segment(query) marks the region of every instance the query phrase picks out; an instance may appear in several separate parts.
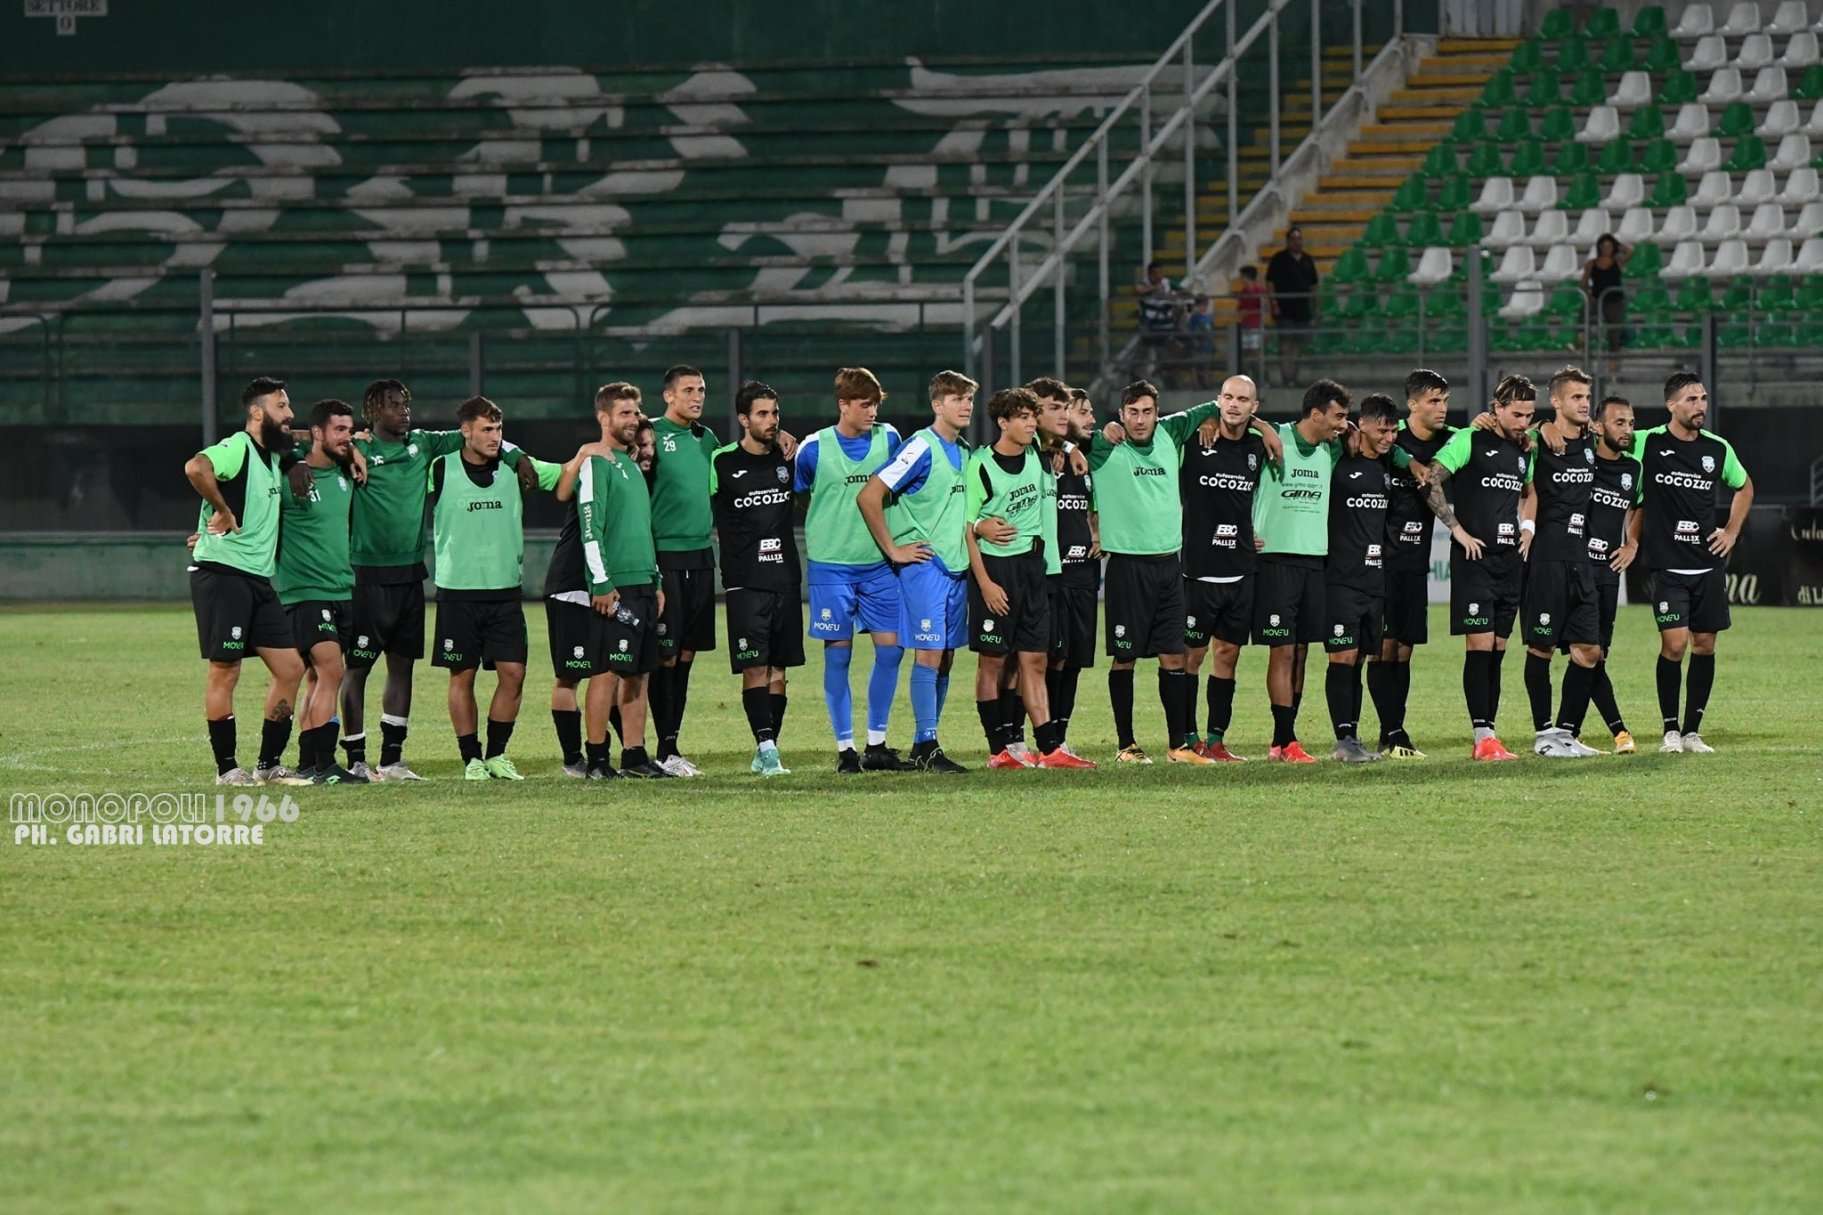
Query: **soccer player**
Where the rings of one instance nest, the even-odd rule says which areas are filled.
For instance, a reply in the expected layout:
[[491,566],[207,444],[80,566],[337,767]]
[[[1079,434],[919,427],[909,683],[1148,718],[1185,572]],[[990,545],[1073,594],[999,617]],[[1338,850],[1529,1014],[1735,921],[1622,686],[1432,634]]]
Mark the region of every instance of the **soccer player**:
[[[1704,428],[1710,399],[1699,376],[1679,371],[1664,382],[1668,423],[1635,434],[1632,456],[1641,461],[1642,499],[1630,523],[1630,538],[1643,544],[1644,557],[1652,573],[1651,594],[1662,645],[1655,675],[1664,733],[1661,752],[1712,754],[1700,731],[1714,679],[1717,633],[1731,627],[1724,571],[1754,498],[1753,483],[1728,442]],[[1725,525],[1715,527],[1717,481],[1734,492]],[[1678,719],[1680,666],[1687,650],[1691,653],[1682,725]]]
[[[1067,738],[1081,671],[1093,664],[1101,576],[1098,519],[1094,509],[1092,474],[1075,471],[1065,462],[1055,476],[1058,572],[1048,574],[1051,602],[1051,649],[1047,674],[1047,700],[1063,746],[1072,753]],[[1066,415],[1068,442],[1080,450],[1090,444],[1095,426],[1093,406],[1086,390],[1071,387]]]
[[[308,780],[282,765],[304,664],[293,643],[292,632],[272,583],[279,528],[281,484],[278,452],[288,446],[292,408],[283,381],[261,376],[249,383],[242,393],[245,427],[190,458],[183,470],[202,500],[189,573],[201,655],[208,664],[204,698],[205,718],[217,767],[217,785],[246,786],[260,783],[305,784]],[[233,696],[243,659],[251,647],[270,673],[258,763],[253,773],[241,768],[237,760]]]
[[[1014,387],[995,394],[988,406],[1000,432],[994,444],[971,453],[964,470],[967,527],[964,533],[972,578],[969,591],[970,647],[977,653],[976,704],[990,750],[989,768],[1084,768],[1092,765],[1064,751],[1050,712],[1045,677],[1050,642],[1049,589],[1046,580],[1046,548],[1055,546],[1055,493],[1046,489],[1053,479],[1036,447],[1040,401],[1031,389]],[[1020,697],[1034,725],[1039,754],[1035,760],[1012,752],[1003,715],[1002,676],[1009,654],[1014,660]],[[1065,426],[1067,389],[1046,397],[1052,428],[1060,435]],[[1005,540],[991,539],[978,530],[980,521],[997,518],[1014,532]]]
[[367,783],[366,779],[349,772],[336,762],[336,704],[344,672],[344,651],[353,641],[352,599],[354,578],[349,549],[350,516],[356,492],[351,467],[354,414],[348,403],[333,399],[316,402],[310,413],[311,447],[303,463],[311,479],[304,497],[281,491],[279,539],[273,585],[288,618],[294,644],[307,667],[302,706],[298,714],[299,774],[317,784]]
[[[1184,579],[1186,666],[1185,743],[1217,762],[1245,762],[1224,744],[1232,715],[1236,667],[1253,621],[1257,556],[1252,514],[1255,492],[1269,462],[1265,442],[1251,426],[1258,403],[1255,381],[1243,374],[1224,379],[1218,396],[1219,426],[1212,437],[1205,425],[1196,444],[1186,445],[1179,479],[1183,509],[1182,558]],[[1206,655],[1212,661],[1206,689],[1208,734],[1200,739],[1195,732],[1196,678]]]
[[[363,415],[372,433],[354,444],[367,463],[368,476],[353,506],[350,555],[354,565],[354,643],[347,651],[341,699],[347,769],[360,776],[384,780],[422,780],[402,759],[411,708],[413,667],[424,651],[425,508],[431,461],[462,451],[462,431],[412,429],[412,394],[399,380],[391,379],[369,383],[363,395]],[[382,743],[378,766],[368,766],[364,720],[364,700],[367,675],[382,653],[386,656],[387,676],[381,702]],[[503,461],[516,470],[520,453],[511,443],[502,445]],[[522,490],[534,486],[521,479]]]
[[[824,697],[837,747],[837,772],[898,771],[910,766],[884,744],[903,651],[900,642],[900,583],[856,508],[856,493],[897,455],[901,441],[895,427],[876,421],[885,393],[871,370],[841,367],[835,376],[838,422],[807,437],[795,454],[794,490],[812,495],[805,519],[810,615],[807,635],[824,643]],[[855,751],[849,671],[852,655],[852,635],[857,622],[873,637],[874,663],[867,692],[867,741],[865,761]],[[973,382],[956,375],[972,402]]]
[[1182,505],[1177,488],[1183,447],[1190,434],[1220,407],[1213,401],[1160,419],[1157,411],[1158,387],[1141,379],[1123,389],[1119,426],[1111,425],[1094,437],[1088,459],[1095,480],[1102,546],[1109,556],[1107,571],[1106,648],[1111,660],[1108,682],[1118,737],[1118,762],[1148,764],[1152,762],[1137,742],[1133,725],[1134,669],[1138,658],[1158,657],[1158,689],[1166,720],[1167,756],[1173,762],[1207,766],[1215,762],[1182,743],[1190,725],[1184,715],[1191,702],[1182,691],[1185,680],[1184,594],[1178,549],[1182,530]]
[[599,388],[594,403],[605,455],[584,456],[577,471],[577,507],[591,607],[604,619],[603,628],[591,637],[591,670],[612,672],[616,679],[591,678],[586,697],[586,757],[589,779],[609,779],[615,774],[608,761],[609,710],[618,706],[623,740],[620,776],[669,779],[672,774],[652,760],[645,748],[646,678],[658,665],[657,623],[662,617],[664,599],[653,536],[649,488],[631,453],[638,439],[641,394],[636,386],[619,380]]
[[[1587,525],[1595,473],[1595,445],[1588,432],[1591,379],[1577,367],[1565,367],[1552,376],[1547,389],[1554,413],[1530,445],[1530,481],[1522,506],[1520,549],[1526,563],[1522,601],[1523,638],[1526,646],[1525,681],[1535,726],[1534,752],[1548,758],[1586,758],[1600,753],[1576,740],[1573,730],[1586,713],[1600,651],[1599,604],[1588,553]],[[1551,660],[1559,645],[1567,647],[1571,662],[1564,681],[1562,714],[1552,718]]]
[[760,381],[748,381],[736,391],[736,415],[743,432],[739,441],[719,448],[712,454],[709,481],[725,593],[731,668],[742,680],[741,702],[757,747],[750,771],[766,777],[787,775],[777,743],[787,702],[787,668],[804,665],[803,616],[800,598],[801,570],[794,529],[791,462],[778,445],[782,415],[777,392]]
[[1325,692],[1336,741],[1331,757],[1346,764],[1379,761],[1380,753],[1366,749],[1358,736],[1363,690],[1361,665],[1367,655],[1379,653],[1379,634],[1383,618],[1388,511],[1397,423],[1396,407],[1391,397],[1376,393],[1363,398],[1356,428],[1356,447],[1338,461],[1332,474],[1325,583],[1327,630],[1323,641],[1328,659]]
[[[605,666],[598,668],[594,660],[603,650],[600,634],[605,627],[604,618],[594,611],[588,585],[579,513],[572,504],[566,511],[548,565],[543,589],[547,634],[554,675],[551,703],[552,720],[559,743],[563,775],[586,780],[590,773],[584,749],[582,713],[577,689],[591,680],[613,681],[616,677]],[[599,440],[583,445],[563,469],[555,495],[560,502],[572,503],[582,462],[592,455],[608,456],[611,452]],[[609,767],[608,774],[618,777],[618,771]]]
[[[477,396],[464,401],[456,415],[464,441],[461,451],[436,458],[430,465],[428,495],[432,510],[440,645],[433,651],[432,664],[450,671],[449,711],[467,780],[524,779],[506,754],[521,702],[528,646],[522,603],[523,531],[523,492],[519,475],[502,474],[503,413],[492,400]],[[496,672],[497,682],[488,712],[485,754],[479,739],[474,681],[484,662]],[[541,489],[556,488],[561,467],[527,459]]]
[[[1638,548],[1630,533],[1630,518],[1641,490],[1641,466],[1630,454],[1635,427],[1633,409],[1625,397],[1605,396],[1594,413],[1593,430],[1596,440],[1595,481],[1592,489],[1588,525],[1588,556],[1594,576],[1598,614],[1601,657],[1594,669],[1590,698],[1614,738],[1614,754],[1633,754],[1638,748],[1622,717],[1606,666],[1616,619],[1621,575],[1635,559]],[[1574,735],[1580,736],[1582,721],[1569,721]],[[1560,711],[1559,721],[1569,720],[1568,711]]]
[[[1395,469],[1391,473],[1383,624],[1379,652],[1367,667],[1366,684],[1381,724],[1378,751],[1390,760],[1424,759],[1405,726],[1414,648],[1428,642],[1428,578],[1434,517],[1426,502],[1426,490],[1414,471]],[[1454,431],[1446,422],[1450,388],[1446,378],[1432,369],[1412,370],[1404,384],[1408,412],[1394,442],[1413,460],[1427,467]]]
[[[932,379],[929,390],[933,420],[899,448],[893,459],[865,482],[854,500],[872,541],[898,574],[899,602],[896,639],[909,642],[916,654],[911,691],[915,734],[910,762],[901,766],[895,753],[881,747],[892,766],[949,774],[964,770],[944,754],[936,739],[954,652],[967,627],[968,559],[964,536],[967,523],[961,435],[972,416],[976,383],[959,373],[945,370]],[[870,685],[870,717],[875,689]]]
[[1261,541],[1253,624],[1253,642],[1269,646],[1267,685],[1274,725],[1269,761],[1307,764],[1316,762],[1297,739],[1296,720],[1301,703],[1308,644],[1324,641],[1327,610],[1324,568],[1329,536],[1329,500],[1334,468],[1346,451],[1341,437],[1348,426],[1349,393],[1331,379],[1318,379],[1305,390],[1298,422],[1280,424],[1278,435],[1284,448],[1281,463],[1270,465],[1267,478],[1256,493],[1253,506],[1253,529]]
[[[1533,418],[1536,393],[1530,379],[1510,374],[1495,387],[1492,429],[1460,428],[1437,454],[1426,495],[1431,510],[1449,530],[1453,541],[1451,564],[1451,633],[1465,637],[1464,695],[1474,734],[1473,758],[1482,762],[1516,759],[1498,740],[1495,725],[1500,693],[1500,666],[1520,601],[1524,565],[1519,546],[1519,505],[1532,469],[1526,452],[1527,432]],[[1443,494],[1446,482],[1454,487],[1454,504]]]

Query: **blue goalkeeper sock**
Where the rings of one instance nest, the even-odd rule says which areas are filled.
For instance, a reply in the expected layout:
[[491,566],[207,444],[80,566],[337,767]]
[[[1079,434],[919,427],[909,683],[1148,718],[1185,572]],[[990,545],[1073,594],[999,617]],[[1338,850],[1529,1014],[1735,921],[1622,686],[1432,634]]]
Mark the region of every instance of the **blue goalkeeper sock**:
[[938,687],[940,683],[936,668],[915,663],[910,676],[910,698],[915,724],[914,742],[919,743],[936,740],[940,710]]
[[854,748],[852,697],[849,675],[853,652],[852,646],[826,646],[824,650],[824,696],[832,730],[839,750]]
[[868,741],[870,745],[884,744],[892,706],[896,693],[899,669],[904,653],[903,647],[875,645],[874,662],[869,681],[867,697],[867,721]]
[[950,685],[950,675],[946,672],[940,672],[936,677],[935,687],[936,699],[936,717],[940,720],[945,706]]

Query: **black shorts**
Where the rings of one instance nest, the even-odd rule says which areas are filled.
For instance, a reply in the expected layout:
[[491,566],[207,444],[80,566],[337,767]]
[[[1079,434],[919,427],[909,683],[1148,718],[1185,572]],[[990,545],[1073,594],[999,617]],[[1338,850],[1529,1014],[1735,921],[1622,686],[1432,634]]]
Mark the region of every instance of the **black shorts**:
[[439,599],[437,615],[438,643],[432,653],[432,665],[456,671],[482,667],[493,669],[500,663],[525,663],[528,656],[528,639],[522,603],[517,597],[503,600]]
[[1516,554],[1471,561],[1459,554],[1453,554],[1451,562],[1451,635],[1458,636],[1491,632],[1500,639],[1510,636],[1520,603],[1524,568]]
[[327,642],[336,643],[345,654],[353,638],[353,609],[351,600],[303,601],[287,606],[285,610],[290,625],[293,644],[307,660],[314,646]]
[[968,577],[970,649],[980,654],[1003,655],[1010,653],[1048,653],[1050,648],[1050,592],[1045,572],[1045,559],[1039,551],[1012,556],[982,555],[983,566],[989,578],[1000,586],[1008,601],[1005,613],[989,612],[976,578]]
[[1362,588],[1329,582],[1326,586],[1326,630],[1323,647],[1327,653],[1344,653],[1354,651],[1378,654],[1384,605],[1383,596]]
[[1081,669],[1092,667],[1096,646],[1096,625],[1099,605],[1100,565],[1098,561],[1067,563],[1061,573],[1047,576],[1050,595],[1050,654],[1052,659],[1061,661],[1064,668]]
[[1317,557],[1263,557],[1257,570],[1254,598],[1254,642],[1270,646],[1314,643],[1324,640],[1327,617],[1327,602],[1324,561]]
[[1215,640],[1235,645],[1247,645],[1253,621],[1256,575],[1246,575],[1229,582],[1211,582],[1189,578],[1184,579],[1184,636],[1187,647],[1201,649]]
[[1731,622],[1724,572],[1718,569],[1697,574],[1680,574],[1669,570],[1652,574],[1650,584],[1655,623],[1661,631],[1682,628],[1701,633],[1713,633],[1730,629]]
[[1180,654],[1185,651],[1183,591],[1180,561],[1176,554],[1145,556],[1112,553],[1107,560],[1105,595],[1105,649],[1113,660],[1123,662],[1165,654]]
[[1428,640],[1428,569],[1411,570],[1388,570],[1385,575],[1382,636],[1403,645],[1414,646],[1426,644]]
[[605,617],[595,611],[591,605],[550,598],[545,599],[547,634],[554,676],[558,679],[585,680],[605,671],[596,665],[602,657],[605,638]]
[[1523,641],[1529,648],[1554,649],[1561,645],[1595,645],[1600,639],[1600,619],[1593,569],[1585,557],[1567,561],[1531,561],[1527,563],[1522,599]]
[[189,576],[201,658],[217,662],[238,662],[260,648],[289,648],[293,646],[291,625],[268,578],[243,574],[215,566],[192,566]]
[[1611,646],[1617,615],[1619,595],[1623,576],[1604,562],[1592,564],[1598,613],[1599,642],[1605,654]]
[[382,653],[416,660],[423,658],[425,643],[425,603],[422,581],[416,580],[394,583],[365,582],[357,575],[353,598],[354,639],[346,652],[348,666],[359,668],[371,668]]
[[665,568],[661,566],[661,576],[665,599],[664,611],[658,622],[655,636],[661,659],[672,659],[682,650],[698,653],[715,650],[717,645],[714,608],[716,575],[713,567],[706,565],[700,568]]
[[615,612],[603,618],[602,657],[598,669],[617,675],[644,675],[660,666],[656,589],[651,583],[640,586],[620,589],[619,603]]
[[736,673],[759,667],[783,668],[801,666],[805,664],[803,604],[797,591],[781,592],[762,589],[738,588],[726,592],[725,601],[730,648],[730,669]]

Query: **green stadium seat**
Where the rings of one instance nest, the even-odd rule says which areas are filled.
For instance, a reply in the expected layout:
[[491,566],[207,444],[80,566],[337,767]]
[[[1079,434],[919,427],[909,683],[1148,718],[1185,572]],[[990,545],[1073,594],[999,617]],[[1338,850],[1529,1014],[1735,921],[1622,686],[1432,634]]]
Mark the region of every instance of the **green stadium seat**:
[[1557,67],[1560,72],[1580,71],[1590,65],[1590,58],[1587,40],[1577,34],[1560,41],[1557,46]]
[[1790,313],[1797,308],[1797,299],[1794,281],[1790,277],[1772,276],[1761,280],[1757,307],[1770,314]]
[[1636,171],[1631,145],[1624,140],[1616,140],[1601,149],[1595,160],[1596,170],[1605,175],[1614,175]]
[[1628,125],[1627,136],[1630,140],[1642,141],[1660,138],[1665,134],[1664,118],[1661,110],[1656,106],[1647,105],[1635,111]]
[[1746,348],[1752,344],[1752,335],[1750,327],[1746,322],[1729,321],[1718,324],[1716,334],[1717,346],[1724,349],[1738,350]]
[[1649,199],[1651,207],[1661,209],[1685,204],[1688,194],[1687,185],[1682,176],[1675,172],[1661,174],[1657,179]]
[[1723,290],[1719,308],[1726,313],[1746,312],[1751,308],[1753,301],[1753,283],[1751,279],[1737,278],[1728,282]]
[[1618,13],[1613,8],[1601,7],[1593,11],[1586,22],[1583,31],[1586,36],[1592,38],[1612,38],[1620,33],[1620,22]]
[[1596,176],[1593,172],[1582,172],[1573,178],[1568,188],[1557,204],[1558,208],[1566,210],[1582,211],[1600,206],[1602,197]]
[[1326,300],[1325,315],[1346,322],[1360,321],[1372,311],[1375,292],[1356,289],[1349,291],[1345,297],[1339,300]]
[[1528,138],[1519,142],[1508,166],[1508,174],[1518,179],[1544,173],[1546,169],[1546,160],[1542,143],[1535,138]]
[[1724,163],[1723,168],[1732,173],[1742,173],[1764,168],[1767,160],[1767,153],[1764,142],[1757,135],[1748,134],[1736,140],[1732,153]]
[[1497,128],[1495,138],[1504,143],[1513,143],[1532,138],[1532,131],[1529,112],[1525,107],[1516,105],[1506,108],[1502,113]]
[[1423,163],[1421,171],[1432,177],[1442,177],[1457,173],[1459,169],[1457,154],[1453,142],[1446,141],[1433,146],[1427,154]]
[[1379,308],[1379,315],[1385,320],[1406,320],[1415,319],[1419,310],[1418,296],[1410,291],[1397,291],[1388,295],[1382,302]]
[[1717,124],[1716,133],[1719,138],[1737,138],[1754,132],[1756,124],[1753,107],[1745,101],[1737,101],[1728,104],[1724,109]]
[[1589,170],[1592,164],[1587,145],[1571,141],[1560,143],[1558,153],[1552,164],[1552,174],[1562,177]]
[[1542,54],[1539,42],[1535,38],[1523,42],[1516,48],[1508,64],[1516,74],[1531,75],[1538,72],[1542,65]]
[[1642,170],[1649,173],[1661,173],[1675,170],[1679,162],[1679,154],[1677,148],[1670,140],[1659,138],[1649,142],[1643,151],[1640,162]]
[[1566,106],[1557,105],[1548,109],[1544,115],[1540,129],[1540,138],[1550,142],[1564,142],[1574,140],[1577,130],[1574,118],[1570,110]]
[[1469,207],[1473,200],[1473,187],[1468,175],[1458,170],[1452,165],[1451,169],[1443,178],[1438,200],[1438,208],[1445,213],[1463,210]]
[[1809,65],[1792,88],[1793,97],[1798,100],[1811,101],[1823,98],[1823,63]]
[[1468,159],[1467,170],[1472,177],[1481,178],[1504,174],[1506,170],[1499,144],[1489,141],[1485,141],[1475,145]]
[[1657,244],[1649,242],[1643,242],[1634,248],[1626,268],[1629,275],[1637,277],[1657,277],[1663,266],[1663,252]]
[[1612,75],[1635,69],[1637,62],[1632,41],[1623,35],[1611,39],[1606,43],[1596,63],[1606,73]]
[[1590,68],[1577,74],[1569,96],[1569,103],[1576,108],[1588,108],[1605,103],[1607,95],[1605,78],[1598,68]]
[[1561,76],[1557,71],[1547,69],[1538,71],[1532,78],[1526,92],[1526,104],[1535,109],[1539,109],[1558,104],[1561,97]]
[[1426,295],[1424,301],[1424,313],[1427,321],[1451,320],[1458,319],[1466,315],[1466,300],[1463,292],[1451,286],[1444,286],[1433,290]]
[[1665,11],[1661,6],[1653,5],[1642,8],[1635,17],[1632,32],[1635,37],[1660,38],[1666,36],[1667,26]]
[[1675,312],[1686,314],[1707,311],[1711,306],[1710,287],[1706,278],[1690,277],[1681,280],[1671,306]]
[[1391,209],[1399,213],[1409,213],[1429,207],[1429,179],[1421,172],[1410,175],[1401,185],[1390,202]]
[[1580,322],[1585,308],[1585,295],[1579,287],[1565,284],[1555,288],[1544,310],[1546,314],[1561,322],[1568,323]]
[[1484,88],[1481,100],[1489,107],[1504,107],[1513,103],[1516,99],[1513,75],[1510,70],[1503,68],[1495,73]]
[[1455,142],[1466,143],[1478,142],[1486,137],[1484,109],[1477,105],[1464,110],[1453,122],[1449,138]]
[[1681,68],[1682,58],[1676,42],[1668,37],[1661,36],[1653,39],[1648,48],[1643,65],[1645,69],[1655,75],[1659,75]]
[[1753,337],[1753,343],[1756,347],[1769,348],[1786,347],[1796,345],[1796,327],[1790,323],[1766,319],[1758,322]]
[[1428,210],[1416,214],[1404,233],[1403,243],[1409,248],[1420,249],[1445,243],[1444,234],[1437,213]]
[[1378,265],[1373,275],[1374,281],[1385,284],[1403,283],[1413,268],[1406,250],[1395,245],[1385,249],[1381,254]]
[[1368,250],[1380,249],[1397,242],[1399,234],[1392,216],[1388,212],[1382,211],[1374,215],[1367,224],[1358,242],[1361,247]]
[[[1653,277],[1628,300],[1628,312],[1642,321],[1652,321],[1663,317],[1673,309],[1670,295],[1661,282]],[[1634,257],[1630,259],[1628,269],[1635,274],[1642,273],[1636,269],[1639,251],[1636,250]]]
[[1559,41],[1571,36],[1574,32],[1573,17],[1569,10],[1555,7],[1545,14],[1540,26],[1540,38],[1550,41]]
[[1679,106],[1697,99],[1700,91],[1698,82],[1694,74],[1679,68],[1668,72],[1656,99],[1661,106]]
[[1369,268],[1363,248],[1357,244],[1346,250],[1331,267],[1329,278],[1337,284],[1347,284],[1366,280],[1369,274]]

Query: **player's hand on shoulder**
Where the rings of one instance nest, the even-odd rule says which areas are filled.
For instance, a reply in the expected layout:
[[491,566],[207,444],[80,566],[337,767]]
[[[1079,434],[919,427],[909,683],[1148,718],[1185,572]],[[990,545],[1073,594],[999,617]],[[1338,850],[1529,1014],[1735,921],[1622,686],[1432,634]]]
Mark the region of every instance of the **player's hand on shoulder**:
[[536,492],[539,487],[539,476],[531,458],[522,452],[515,469],[517,480],[522,491],[527,493]]
[[357,486],[363,485],[367,482],[368,470],[366,458],[358,446],[350,446],[350,468],[352,479]]
[[1081,448],[1072,446],[1065,455],[1065,460],[1072,474],[1078,476],[1086,475],[1089,471],[1088,459]]
[[1117,445],[1123,442],[1126,436],[1124,428],[1119,422],[1109,421],[1102,430],[1102,436],[1106,442]]
[[301,501],[308,501],[313,482],[312,472],[308,465],[301,461],[290,466],[286,473],[287,483],[295,499]]
[[780,453],[786,460],[793,460],[798,447],[798,439],[791,433],[781,428],[778,433],[776,440]]
[[1495,429],[1497,424],[1491,411],[1484,410],[1472,417],[1469,424],[1472,429],[1483,431],[1490,431]]
[[1214,447],[1219,434],[1220,419],[1218,415],[1207,418],[1199,425],[1196,433],[1201,449],[1208,450]]
[[1256,433],[1260,436],[1267,460],[1271,463],[1276,465],[1283,464],[1284,445],[1281,437],[1274,428],[1269,426],[1262,429],[1256,429]]

